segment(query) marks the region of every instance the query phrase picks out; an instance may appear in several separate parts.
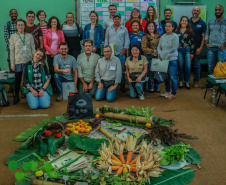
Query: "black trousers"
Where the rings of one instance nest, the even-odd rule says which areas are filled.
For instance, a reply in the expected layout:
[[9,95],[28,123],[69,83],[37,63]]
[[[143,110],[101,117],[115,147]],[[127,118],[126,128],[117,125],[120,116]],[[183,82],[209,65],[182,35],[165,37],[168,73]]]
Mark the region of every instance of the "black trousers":
[[77,60],[78,55],[81,53],[81,49],[69,49],[68,54],[74,56],[75,59]]
[[20,86],[22,78],[22,73],[24,72],[20,71],[22,72],[15,72],[15,96],[19,98],[19,94]]
[[47,59],[49,70],[49,72],[51,76],[51,81],[50,79],[51,86],[53,90],[53,92],[56,92],[56,87],[54,79],[54,72],[55,74],[54,69],[53,62],[54,58],[52,57],[50,56],[52,55],[47,55]]

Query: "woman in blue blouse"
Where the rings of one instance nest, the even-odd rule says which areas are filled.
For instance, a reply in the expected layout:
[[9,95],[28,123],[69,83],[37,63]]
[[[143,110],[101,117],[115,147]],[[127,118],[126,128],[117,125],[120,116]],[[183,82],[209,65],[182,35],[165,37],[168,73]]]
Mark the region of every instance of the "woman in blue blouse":
[[83,42],[85,39],[89,39],[93,40],[93,47],[94,45],[92,52],[97,53],[95,54],[101,55],[101,50],[100,46],[104,39],[104,29],[102,25],[98,24],[98,15],[96,11],[91,11],[89,16],[90,18],[91,23],[86,25],[84,28],[83,35]]

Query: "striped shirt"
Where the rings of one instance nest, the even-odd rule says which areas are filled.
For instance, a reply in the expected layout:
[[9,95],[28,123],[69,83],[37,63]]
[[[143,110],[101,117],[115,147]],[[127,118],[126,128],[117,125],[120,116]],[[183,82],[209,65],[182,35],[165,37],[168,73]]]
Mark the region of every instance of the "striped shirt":
[[39,27],[40,27],[42,31],[43,38],[44,40],[44,34],[47,29],[47,25],[39,25]]

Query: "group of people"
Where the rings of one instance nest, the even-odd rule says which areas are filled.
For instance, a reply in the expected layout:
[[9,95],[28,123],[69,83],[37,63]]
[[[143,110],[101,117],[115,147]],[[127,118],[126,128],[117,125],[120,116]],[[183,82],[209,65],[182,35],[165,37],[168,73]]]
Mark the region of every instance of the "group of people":
[[[159,84],[153,84],[151,66],[152,58],[160,58],[160,60],[169,60],[169,65],[168,69],[169,77],[165,82],[166,92],[160,96],[171,99],[176,97],[177,89],[184,87],[190,90],[191,61],[194,60],[194,87],[198,87],[198,83],[200,79],[200,55],[205,43],[208,50],[208,66],[209,74],[213,74],[213,70],[217,61],[225,62],[226,56],[226,18],[223,17],[224,9],[222,5],[215,6],[215,13],[216,17],[210,20],[207,25],[199,16],[202,10],[197,6],[192,9],[192,16],[189,20],[185,15],[181,17],[179,24],[171,20],[171,9],[164,9],[164,15],[165,19],[159,22],[155,7],[149,6],[143,20],[139,9],[134,7],[131,13],[129,21],[124,24],[120,14],[117,11],[117,7],[112,4],[109,8],[110,15],[108,19],[104,20],[103,25],[98,24],[98,13],[92,10],[89,15],[91,23],[86,25],[83,30],[79,24],[74,22],[74,14],[70,12],[66,14],[66,20],[62,25],[56,16],[51,17],[46,21],[46,14],[43,10],[37,11],[36,16],[39,21],[38,25],[34,25],[35,15],[34,11],[28,11],[26,15],[27,22],[22,19],[17,19],[18,14],[16,9],[11,9],[10,12],[11,21],[7,22],[4,27],[4,32],[8,50],[8,56],[9,68],[15,72],[15,96],[13,104],[19,103],[19,94],[20,84],[23,76],[24,91],[26,95],[29,107],[34,110],[39,107],[46,108],[50,107],[50,96],[57,91],[59,95],[56,100],[60,102],[63,98],[62,93],[62,82],[69,82],[73,81],[75,86],[75,92],[82,93],[91,93],[96,100],[101,100],[114,101],[119,85],[122,92],[126,92],[125,84],[128,79],[130,95],[133,99],[139,96],[140,100],[144,100],[144,84],[148,86],[147,91],[151,93],[160,92]],[[101,59],[101,45],[104,41],[103,57]],[[81,46],[80,41],[83,42],[84,53],[81,53]],[[45,61],[47,57],[48,68]],[[148,81],[144,82],[146,77],[148,77]]]

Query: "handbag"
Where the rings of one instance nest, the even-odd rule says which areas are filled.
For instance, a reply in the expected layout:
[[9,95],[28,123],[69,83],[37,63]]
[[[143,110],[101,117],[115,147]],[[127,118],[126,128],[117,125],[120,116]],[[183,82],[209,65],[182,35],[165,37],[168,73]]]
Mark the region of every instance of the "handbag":
[[[136,81],[136,79],[142,74],[139,72],[132,72],[131,74],[130,72],[130,78],[133,80],[131,81]],[[145,81],[145,77],[142,77],[141,81]]]
[[69,93],[68,100],[67,114],[70,120],[71,119],[75,119],[92,118],[93,116],[93,112],[92,95],[90,94],[83,94],[73,93]]
[[151,73],[152,79],[153,79],[155,84],[159,84],[166,81],[168,78],[169,80],[169,74],[167,73],[154,71],[154,72]]
[[215,67],[214,70],[214,74],[213,72],[214,77],[226,77],[226,62],[223,63],[219,62],[218,62]]
[[153,58],[151,64],[150,72],[151,71],[155,71],[167,73],[168,72],[169,60],[161,60],[158,58]]
[[109,87],[114,85],[115,83],[115,81],[113,80],[106,81],[102,80],[101,81],[104,86],[104,87],[108,89]]

